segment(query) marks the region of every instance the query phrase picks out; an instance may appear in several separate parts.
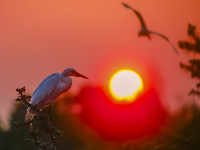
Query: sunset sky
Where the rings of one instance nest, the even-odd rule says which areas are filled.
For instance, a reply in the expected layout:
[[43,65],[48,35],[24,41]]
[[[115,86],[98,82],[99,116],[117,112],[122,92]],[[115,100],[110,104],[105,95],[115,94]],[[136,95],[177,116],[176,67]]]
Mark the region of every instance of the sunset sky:
[[166,107],[169,112],[174,112],[186,104],[191,104],[194,98],[188,96],[188,92],[195,86],[195,80],[190,79],[190,74],[181,69],[179,65],[180,61],[187,63],[188,59],[195,57],[194,53],[189,55],[178,47],[178,40],[187,40],[191,41],[187,34],[188,24],[196,25],[198,34],[200,31],[200,21],[199,17],[200,13],[200,1],[194,0],[150,0],[142,0],[138,1],[130,0],[124,0],[123,2],[128,4],[141,13],[146,23],[149,30],[155,31],[163,34],[169,38],[179,52],[178,56],[168,42],[156,35],[152,35],[150,40],[146,37],[137,37],[141,27],[138,17],[132,11],[124,7],[121,0],[103,0],[99,1],[89,0],[79,1],[75,0],[71,1],[67,0],[27,0],[1,0],[0,5],[0,96],[0,118],[6,126],[6,120],[9,116],[17,97],[15,89],[26,86],[27,94],[31,94],[42,80],[51,73],[60,72],[67,68],[74,68],[79,72],[89,78],[89,80],[73,77],[73,85],[70,91],[73,94],[77,94],[83,86],[100,86],[107,87],[110,78],[114,73],[120,69],[132,69],[137,72],[143,74],[156,90],[162,103]]

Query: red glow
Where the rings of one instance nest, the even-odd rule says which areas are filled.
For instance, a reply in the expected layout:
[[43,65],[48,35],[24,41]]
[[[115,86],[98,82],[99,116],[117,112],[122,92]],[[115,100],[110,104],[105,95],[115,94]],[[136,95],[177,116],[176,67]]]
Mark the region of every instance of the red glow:
[[156,92],[152,89],[147,92],[135,102],[131,104],[123,105],[119,105],[112,103],[110,99],[106,95],[101,88],[97,88],[87,87],[82,90],[77,98],[77,100],[82,106],[81,118],[85,123],[89,125],[101,135],[104,139],[110,140],[123,141],[128,139],[137,138],[149,134],[153,135],[159,132],[159,127],[164,123],[165,119],[165,111],[161,105]]
[[137,73],[141,78],[143,82],[144,88],[143,86],[143,90],[145,93],[152,87],[154,87],[154,84],[158,82],[160,82],[160,74],[154,74],[157,73],[153,70],[158,70],[158,68],[153,68],[156,67],[155,64],[152,63],[152,61],[142,55],[138,53],[135,54],[131,53],[131,51],[124,53],[122,58],[122,53],[116,51],[116,53],[113,53],[107,54],[105,58],[99,64],[96,68],[95,73],[93,76],[97,79],[98,83],[97,85],[103,88],[104,91],[109,98],[112,98],[108,87],[108,83],[109,83],[111,78],[113,75],[114,74],[120,70],[127,70],[125,69],[131,70]]

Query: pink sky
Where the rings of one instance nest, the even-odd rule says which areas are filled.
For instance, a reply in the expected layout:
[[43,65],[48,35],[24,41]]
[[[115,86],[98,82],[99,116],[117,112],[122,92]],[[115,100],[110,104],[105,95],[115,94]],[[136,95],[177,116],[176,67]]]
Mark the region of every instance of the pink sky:
[[199,18],[200,10],[200,1],[180,0],[142,0],[138,1],[126,0],[123,1],[139,11],[142,15],[147,25],[148,29],[159,32],[167,36],[177,49],[181,55],[176,55],[170,44],[156,35],[152,35],[152,41],[145,37],[138,37],[138,33],[141,27],[137,16],[131,11],[122,6],[120,0],[106,0],[98,1],[87,0],[83,1],[53,0],[45,0],[41,1],[37,0],[32,1],[22,0],[9,0],[11,1],[1,0],[0,5],[0,77],[0,120],[3,120],[4,125],[7,125],[6,118],[10,115],[9,111],[13,108],[14,101],[17,97],[15,89],[25,86],[28,94],[31,94],[40,82],[48,75],[55,72],[62,72],[64,69],[74,67],[78,72],[90,78],[88,80],[73,78],[73,85],[70,91],[75,95],[83,85],[88,84],[94,86],[107,86],[109,79],[115,70],[127,67],[139,68],[134,63],[139,64],[141,70],[151,70],[151,76],[153,76],[153,83],[163,104],[172,112],[184,104],[189,104],[193,98],[187,95],[191,88],[195,86],[195,80],[190,79],[190,74],[180,69],[179,64],[180,61],[185,62],[194,55],[187,56],[178,46],[178,40],[190,40],[187,35],[188,22],[197,26],[198,34],[200,30],[200,22]]

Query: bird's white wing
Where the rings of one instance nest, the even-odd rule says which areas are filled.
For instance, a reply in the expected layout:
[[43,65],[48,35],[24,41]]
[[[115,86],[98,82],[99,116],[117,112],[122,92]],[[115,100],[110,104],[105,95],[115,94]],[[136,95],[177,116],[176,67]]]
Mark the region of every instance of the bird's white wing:
[[157,32],[152,31],[148,31],[149,33],[156,34],[160,36],[169,42],[173,48],[176,53],[179,54],[175,47],[174,46],[169,40],[167,37]]
[[57,74],[52,74],[50,75],[43,80],[36,89],[32,95],[32,98],[30,103],[33,105],[37,105],[39,102],[43,100],[47,97],[53,92],[57,85],[58,79],[58,78]]
[[32,96],[33,97],[36,92],[45,82],[51,78],[54,74],[52,74],[50,75],[43,80],[38,86],[33,93]]

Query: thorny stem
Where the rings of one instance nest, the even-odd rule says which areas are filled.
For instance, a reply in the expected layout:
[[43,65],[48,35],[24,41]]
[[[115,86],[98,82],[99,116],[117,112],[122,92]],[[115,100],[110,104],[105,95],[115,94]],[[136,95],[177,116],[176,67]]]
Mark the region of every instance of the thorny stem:
[[34,120],[30,120],[32,121],[26,121],[17,123],[15,122],[12,123],[17,127],[29,125],[29,124],[34,122]]
[[27,101],[26,99],[29,98],[31,98],[31,96],[26,96],[25,91],[25,87],[24,87],[20,89],[17,88],[16,91],[19,92],[19,96],[20,94],[19,98],[18,98],[14,101],[23,101],[27,106],[32,108],[32,109],[38,113],[42,114],[40,113],[44,113],[42,112],[36,108],[36,107],[32,105],[28,102]]
[[[51,139],[50,141],[52,142],[53,148],[55,150],[57,149],[55,145],[56,141],[57,142],[55,137],[54,134],[58,134],[62,131],[59,131],[53,127],[51,122],[49,118],[49,114],[47,114],[42,111],[38,110],[35,106],[31,105],[28,101],[27,103],[27,98],[31,98],[31,96],[26,96],[25,91],[26,90],[24,86],[23,88],[19,89],[17,87],[16,91],[18,92],[19,96],[15,101],[22,101],[29,107],[35,111],[37,115],[30,121],[18,122],[20,123],[13,122],[13,124],[17,127],[29,125],[31,123],[38,125],[39,125],[39,129],[43,130],[43,131],[48,133],[49,134]],[[31,133],[33,141],[33,142],[35,146],[41,149],[47,149],[44,146],[44,144],[41,145],[36,137],[36,134],[34,137]],[[49,113],[51,106],[48,112]]]

